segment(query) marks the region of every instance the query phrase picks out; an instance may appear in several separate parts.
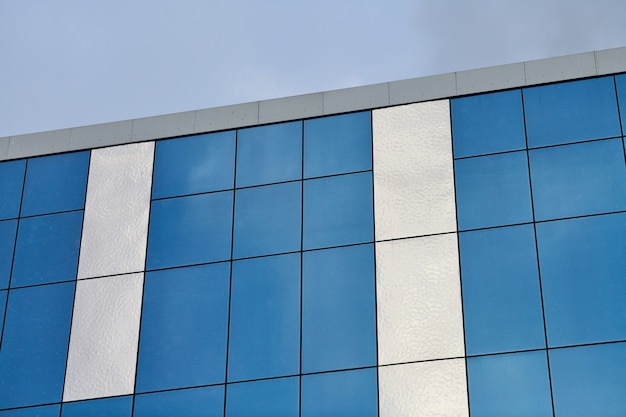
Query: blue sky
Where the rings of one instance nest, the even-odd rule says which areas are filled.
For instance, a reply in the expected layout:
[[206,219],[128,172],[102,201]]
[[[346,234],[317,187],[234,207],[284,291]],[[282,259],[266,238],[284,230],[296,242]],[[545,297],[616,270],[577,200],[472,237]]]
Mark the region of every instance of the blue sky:
[[626,46],[626,2],[622,0],[386,0],[319,0],[312,2],[293,0],[0,0],[0,137],[5,136],[176,112],[334,89],[609,48]]

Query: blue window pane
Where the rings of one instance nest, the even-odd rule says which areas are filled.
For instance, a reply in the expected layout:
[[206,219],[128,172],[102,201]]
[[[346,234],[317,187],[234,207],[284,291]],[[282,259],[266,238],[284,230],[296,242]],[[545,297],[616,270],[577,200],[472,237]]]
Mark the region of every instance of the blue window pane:
[[230,131],[161,141],[156,142],[152,198],[159,198],[176,196],[228,189],[232,189],[234,185],[235,131]]
[[26,163],[24,159],[20,161],[0,162],[0,190],[3,190],[0,193],[0,219],[18,218],[19,213]]
[[236,177],[237,187],[241,187],[301,179],[302,175],[302,122],[290,122],[239,130],[237,138]]
[[223,417],[224,407],[224,386],[219,386],[190,389],[162,392],[151,394],[143,394],[135,396],[134,412],[133,417]]
[[530,162],[536,220],[542,220],[622,210],[626,209],[626,171],[621,140],[613,139],[530,151]]
[[236,191],[234,236],[234,257],[239,258],[301,250],[301,182],[289,183],[262,187],[258,187]]
[[230,331],[228,365],[228,381],[235,381],[298,374],[300,365],[300,254],[294,254],[260,258],[234,262],[232,274],[232,291],[230,311]]
[[539,348],[545,347],[545,340],[533,225],[518,226],[459,233],[465,330],[466,350],[468,355],[480,354]]
[[378,401],[377,373],[375,368],[361,370],[336,372],[303,376],[301,381],[302,387],[301,417],[324,417],[331,416],[354,417],[378,417]]
[[72,280],[76,278],[78,258],[81,234],[83,211],[72,212],[21,219],[19,223],[11,285],[13,287]]
[[471,415],[486,417],[552,417],[552,406],[546,352],[542,351],[530,352],[479,357],[467,359]]
[[304,373],[371,366],[376,365],[376,313],[374,293],[374,254],[372,245],[355,246],[303,253],[302,360],[302,369]]
[[373,241],[373,216],[372,173],[361,173],[304,181],[304,230],[303,239],[304,249],[309,249],[343,245]]
[[60,409],[60,405],[50,405],[48,406],[36,407],[17,409],[5,411],[0,411],[0,417],[59,417]]
[[537,235],[548,340],[549,346],[558,346],[626,339],[626,281],[624,277],[626,265],[626,214],[609,215],[542,223],[537,225]]
[[75,284],[73,282],[22,289],[11,290],[8,298],[5,327],[0,354],[0,408],[8,408],[57,402],[61,401],[64,378]]
[[131,417],[132,411],[132,396],[126,396],[124,397],[119,397],[68,403],[63,403],[62,417]]
[[622,120],[622,131],[626,131],[626,119],[625,121],[626,113],[626,74],[624,74],[615,76],[616,85],[617,89],[619,106],[620,115]]
[[613,77],[604,77],[529,88],[524,89],[524,103],[528,142],[528,147],[535,147],[575,142],[586,140],[621,136]]
[[4,291],[0,291],[0,343],[1,344],[2,337],[1,337],[3,329],[4,321],[4,317],[6,304],[7,296],[7,291],[2,290]]
[[17,226],[17,221],[13,220],[7,221],[0,221],[0,289],[6,288],[8,287],[9,279],[13,257]]
[[72,153],[29,159],[27,168],[21,214],[25,216],[80,209],[84,208],[87,178],[89,163],[90,151]]
[[456,192],[459,229],[470,229],[528,222],[533,221],[530,194],[530,190],[526,152],[515,152],[504,154],[459,160],[455,161]]
[[304,124],[304,168],[305,178],[345,173],[372,169],[372,144],[371,113],[370,111],[306,120]]
[[228,320],[228,301],[230,270],[228,263],[215,264],[147,273],[145,282],[137,380],[137,392],[142,392],[212,384],[225,382],[226,343]]
[[226,417],[276,416],[285,417],[299,417],[299,379],[296,377],[261,381],[233,384],[228,385],[226,415]]
[[462,157],[525,149],[526,143],[521,95],[521,90],[514,90],[460,98],[451,100],[451,106],[452,128],[454,144],[454,157]]
[[556,416],[580,417],[593,416],[623,416],[626,409],[626,349],[626,343],[611,344],[550,350],[550,362],[555,411]]
[[147,268],[152,269],[204,263],[229,259],[231,250],[232,215],[233,191],[153,201],[152,203],[150,219]]

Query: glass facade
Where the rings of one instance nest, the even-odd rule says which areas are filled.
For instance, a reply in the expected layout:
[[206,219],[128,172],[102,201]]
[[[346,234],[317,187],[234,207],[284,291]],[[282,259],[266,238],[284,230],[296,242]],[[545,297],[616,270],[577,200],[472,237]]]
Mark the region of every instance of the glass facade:
[[626,74],[578,80],[238,129],[0,162],[0,416],[294,416],[552,416],[623,415],[626,405],[626,171],[622,116],[626,108]]

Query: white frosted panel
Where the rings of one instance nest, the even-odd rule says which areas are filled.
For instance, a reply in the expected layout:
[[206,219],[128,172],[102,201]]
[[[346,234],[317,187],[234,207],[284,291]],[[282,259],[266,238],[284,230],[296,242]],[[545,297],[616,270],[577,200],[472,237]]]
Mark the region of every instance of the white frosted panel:
[[154,146],[154,141],[93,150],[91,156],[78,275],[78,279],[142,271],[144,267],[150,202]]
[[465,364],[464,359],[449,360],[397,365],[379,368],[379,387],[380,417],[420,417],[424,416],[433,417],[458,417],[469,416],[467,393]]
[[456,233],[376,243],[376,276],[379,364],[389,364],[443,358],[464,357],[464,345],[457,239]]
[[387,108],[373,111],[374,180],[376,240],[380,240],[456,231],[456,223],[449,101],[443,100]]
[[118,395],[133,394],[134,386],[142,296],[143,272],[129,275],[84,280],[77,283],[63,401],[69,401]]

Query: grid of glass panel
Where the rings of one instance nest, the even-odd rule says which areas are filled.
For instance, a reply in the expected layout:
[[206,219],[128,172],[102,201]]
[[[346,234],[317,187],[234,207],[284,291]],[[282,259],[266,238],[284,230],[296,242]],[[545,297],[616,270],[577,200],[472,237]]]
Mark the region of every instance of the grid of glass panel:
[[626,409],[623,393],[626,388],[626,257],[626,167],[619,106],[626,102],[625,77],[619,76],[597,78],[481,95],[451,100],[454,151],[469,398],[471,415],[490,416],[573,416],[594,414],[619,415]]
[[[134,389],[124,395],[63,402],[73,310],[90,158],[90,151],[0,162],[0,416],[146,416],[187,415],[232,417],[250,415],[301,416],[355,415],[368,416],[412,415],[397,399],[406,394],[408,404],[424,398],[415,380],[428,380],[432,392],[460,383],[437,378],[437,369],[450,369],[468,392],[467,416],[528,416],[619,415],[626,409],[626,177],[622,115],[626,109],[626,74],[455,98],[450,103],[457,230],[419,237],[423,249],[458,239],[465,355],[431,352],[432,357],[378,364],[380,331],[377,327],[376,265],[373,175],[372,113],[368,111],[157,141],[155,146],[145,267],[144,275]],[[410,236],[388,239],[390,253],[413,249]],[[425,251],[429,255],[457,263],[454,255]],[[415,254],[415,277],[421,278],[423,260]],[[417,349],[429,349],[429,340],[416,340]],[[381,392],[383,385],[401,394]]]

